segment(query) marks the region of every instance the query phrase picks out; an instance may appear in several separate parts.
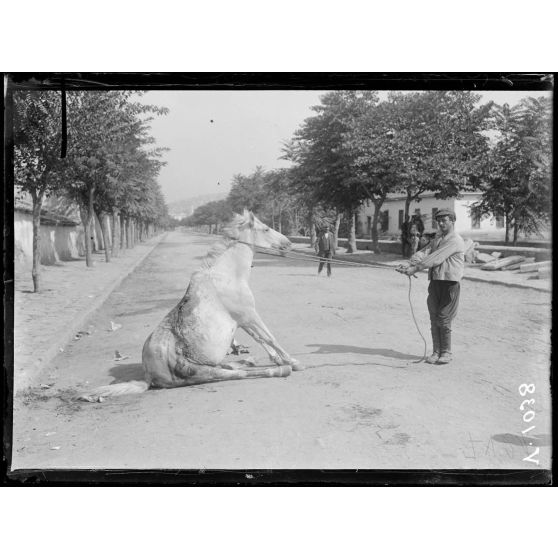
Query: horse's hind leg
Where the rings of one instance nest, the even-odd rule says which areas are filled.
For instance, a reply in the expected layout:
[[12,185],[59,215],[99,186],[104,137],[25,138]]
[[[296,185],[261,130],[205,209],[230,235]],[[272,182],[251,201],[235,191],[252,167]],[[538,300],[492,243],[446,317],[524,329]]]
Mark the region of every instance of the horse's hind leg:
[[257,366],[244,369],[230,369],[190,363],[187,368],[175,372],[180,378],[177,383],[183,386],[193,385],[220,381],[259,378],[284,377],[291,375],[291,367],[287,365],[264,367]]

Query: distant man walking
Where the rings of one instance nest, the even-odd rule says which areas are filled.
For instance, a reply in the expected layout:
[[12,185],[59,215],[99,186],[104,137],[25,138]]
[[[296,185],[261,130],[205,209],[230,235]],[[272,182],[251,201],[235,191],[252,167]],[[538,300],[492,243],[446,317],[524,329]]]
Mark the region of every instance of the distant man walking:
[[320,233],[316,242],[316,248],[318,255],[321,259],[318,268],[318,276],[321,272],[326,262],[327,264],[327,276],[331,277],[331,260],[335,252],[335,244],[333,235],[330,226],[325,226]]
[[430,317],[433,346],[433,353],[425,361],[431,364],[447,364],[452,360],[451,345],[451,324],[457,313],[460,294],[460,281],[463,277],[464,267],[464,255],[465,247],[463,238],[454,231],[456,217],[455,213],[449,209],[441,209],[434,215],[440,231],[431,242],[411,258],[409,266],[400,270],[410,276],[423,269],[429,269],[429,281],[427,304]]

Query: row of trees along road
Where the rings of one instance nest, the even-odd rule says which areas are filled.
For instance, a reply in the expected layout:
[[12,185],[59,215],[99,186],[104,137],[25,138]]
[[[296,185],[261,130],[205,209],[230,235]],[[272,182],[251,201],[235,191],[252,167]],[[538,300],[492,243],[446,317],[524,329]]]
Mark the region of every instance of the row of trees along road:
[[[145,104],[131,98],[132,92],[67,92],[67,156],[61,159],[62,125],[62,104],[60,92],[26,91],[14,94],[14,173],[16,189],[30,195],[33,206],[33,261],[32,274],[35,292],[40,291],[40,257],[39,236],[41,211],[46,198],[55,197],[67,205],[77,205],[85,233],[85,254],[87,267],[93,265],[91,240],[95,214],[101,225],[106,262],[118,255],[119,249],[132,247],[136,240],[141,240],[167,225],[169,221],[168,211],[157,178],[163,163],[161,157],[166,149],[154,146],[154,140],[149,134],[149,123],[154,116],[166,114],[167,109]],[[108,220],[111,219],[112,235],[109,239]]]
[[512,226],[516,242],[518,232],[538,232],[540,224],[549,224],[550,217],[551,151],[551,99],[526,98],[513,108],[492,103],[480,104],[481,95],[466,91],[390,92],[385,100],[380,102],[376,91],[335,91],[323,95],[320,104],[312,108],[314,115],[306,119],[285,145],[283,158],[293,163],[291,168],[267,171],[259,167],[249,176],[235,175],[227,199],[200,207],[184,223],[190,225],[207,225],[216,230],[233,212],[249,208],[274,227],[292,234],[304,227],[314,238],[316,226],[324,222],[334,223],[336,237],[343,220],[349,241],[349,251],[356,251],[355,212],[367,200],[375,206],[371,233],[374,250],[378,251],[378,228],[382,206],[390,193],[405,196],[405,216],[409,215],[410,204],[427,192],[433,192],[441,199],[458,196],[465,191],[479,191],[482,197],[472,210],[478,217],[490,214],[506,216],[506,243]]

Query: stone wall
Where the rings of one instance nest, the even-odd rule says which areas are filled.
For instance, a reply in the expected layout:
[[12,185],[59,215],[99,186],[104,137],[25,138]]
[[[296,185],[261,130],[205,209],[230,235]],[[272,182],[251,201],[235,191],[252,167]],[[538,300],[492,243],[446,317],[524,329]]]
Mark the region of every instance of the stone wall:
[[[83,231],[80,226],[46,225],[42,224],[40,228],[39,244],[41,253],[41,265],[52,265],[58,262],[80,257],[84,252],[84,238]],[[33,236],[32,215],[26,212],[14,211],[14,234],[15,244],[14,248],[15,270],[27,270],[32,268]]]

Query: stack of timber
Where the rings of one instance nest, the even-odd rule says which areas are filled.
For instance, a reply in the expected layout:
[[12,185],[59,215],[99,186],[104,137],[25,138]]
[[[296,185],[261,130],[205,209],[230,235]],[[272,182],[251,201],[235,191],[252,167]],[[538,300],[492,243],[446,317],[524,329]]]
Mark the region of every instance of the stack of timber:
[[548,268],[549,270],[551,267],[551,261],[542,261],[544,262],[526,263],[521,265],[519,270],[521,274],[522,273],[537,271]]
[[537,278],[542,279],[546,279],[551,277],[552,270],[551,267],[544,267],[539,269],[537,274]]
[[522,256],[510,256],[501,259],[497,259],[489,262],[481,266],[481,270],[494,271],[501,270],[513,265],[520,264],[526,259]]
[[481,252],[476,253],[475,261],[478,262],[483,263],[487,263],[495,260],[496,259],[493,255]]
[[537,272],[536,278],[541,279],[551,278],[552,266],[551,261],[543,261],[539,262],[525,264],[521,265],[519,271],[520,273]]
[[514,270],[519,270],[521,266],[525,264],[532,263],[536,260],[533,256],[528,258],[524,258],[524,261],[520,262],[514,263],[503,268],[503,270],[507,271]]

